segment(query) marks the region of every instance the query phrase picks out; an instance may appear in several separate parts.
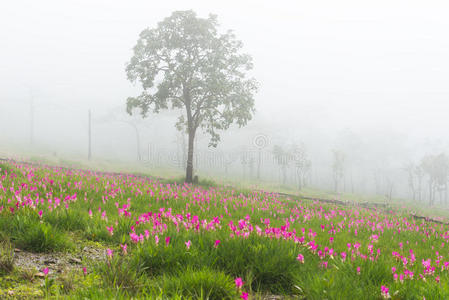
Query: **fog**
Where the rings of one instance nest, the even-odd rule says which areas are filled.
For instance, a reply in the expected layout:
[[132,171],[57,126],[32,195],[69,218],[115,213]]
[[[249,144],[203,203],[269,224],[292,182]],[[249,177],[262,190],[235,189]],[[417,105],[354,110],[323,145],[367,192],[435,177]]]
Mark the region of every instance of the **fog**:
[[[193,9],[201,18],[216,13],[222,31],[231,29],[244,44],[244,51],[253,57],[254,68],[250,73],[259,83],[259,90],[255,97],[256,114],[244,128],[233,126],[223,133],[217,149],[208,148],[208,135],[198,133],[195,151],[195,172],[201,174],[270,181],[297,187],[299,174],[294,159],[288,161],[276,160],[274,150],[277,145],[288,152],[296,144],[312,164],[304,176],[304,185],[320,189],[383,195],[417,199],[416,183],[411,189],[410,178],[404,168],[411,162],[418,166],[425,155],[436,155],[449,151],[449,84],[449,4],[445,1],[348,1],[21,1],[3,2],[0,7],[0,154],[9,157],[34,154],[87,159],[88,147],[88,110],[92,115],[92,158],[141,163],[150,169],[165,166],[181,170],[185,167],[185,137],[174,128],[179,111],[163,111],[159,114],[150,113],[147,119],[127,115],[125,111],[126,98],[139,94],[142,88],[127,81],[125,68],[141,31],[155,26],[174,11]],[[343,175],[338,175],[334,151],[344,153]],[[447,191],[447,178],[433,188],[437,191]],[[423,185],[427,185],[428,179],[423,175]]]

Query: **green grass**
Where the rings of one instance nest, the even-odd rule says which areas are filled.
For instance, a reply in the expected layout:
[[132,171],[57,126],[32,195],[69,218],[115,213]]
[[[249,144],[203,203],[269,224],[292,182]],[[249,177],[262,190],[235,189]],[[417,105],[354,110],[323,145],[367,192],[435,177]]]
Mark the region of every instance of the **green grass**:
[[40,220],[36,212],[25,209],[15,214],[0,217],[0,230],[4,235],[8,235],[14,244],[21,249],[33,252],[49,252],[73,249],[73,243],[67,234],[49,224]]
[[230,276],[222,272],[209,268],[205,268],[198,270],[188,268],[178,272],[177,274],[162,277],[160,285],[161,285],[161,293],[169,297],[175,297],[180,296],[185,299],[208,299],[212,300],[227,299],[235,299],[237,295],[233,280]]

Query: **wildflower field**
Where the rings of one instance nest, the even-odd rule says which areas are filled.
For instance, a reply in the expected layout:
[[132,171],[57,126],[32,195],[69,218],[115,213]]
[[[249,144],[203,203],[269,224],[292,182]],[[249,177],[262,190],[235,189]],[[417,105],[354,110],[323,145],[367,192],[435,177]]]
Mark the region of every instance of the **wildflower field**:
[[163,182],[138,175],[105,173],[26,164],[10,161],[0,163],[0,297],[23,298],[134,299],[277,299],[281,298],[320,299],[449,299],[449,226],[415,219],[404,213],[322,203],[315,201],[291,198],[264,191],[235,190],[231,187],[201,186]]

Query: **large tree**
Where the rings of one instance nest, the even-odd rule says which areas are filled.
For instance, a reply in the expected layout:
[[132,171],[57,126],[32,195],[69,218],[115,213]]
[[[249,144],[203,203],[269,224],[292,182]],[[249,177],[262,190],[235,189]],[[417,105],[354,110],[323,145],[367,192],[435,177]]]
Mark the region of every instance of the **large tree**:
[[193,156],[195,135],[199,127],[211,136],[209,146],[216,147],[220,139],[219,131],[227,129],[233,122],[242,127],[251,119],[254,112],[254,95],[257,89],[257,83],[245,73],[253,68],[250,55],[240,53],[242,42],[237,41],[233,32],[219,33],[216,15],[211,15],[207,18],[200,18],[192,11],[176,11],[153,28],[142,31],[134,49],[134,54],[126,68],[128,79],[133,82],[140,82],[144,90],[139,96],[127,98],[127,106],[129,114],[134,107],[139,107],[144,118],[150,110],[156,113],[164,109],[180,109],[181,113],[176,124],[177,129],[187,132],[188,138],[188,145],[186,175],[186,182],[193,182]]

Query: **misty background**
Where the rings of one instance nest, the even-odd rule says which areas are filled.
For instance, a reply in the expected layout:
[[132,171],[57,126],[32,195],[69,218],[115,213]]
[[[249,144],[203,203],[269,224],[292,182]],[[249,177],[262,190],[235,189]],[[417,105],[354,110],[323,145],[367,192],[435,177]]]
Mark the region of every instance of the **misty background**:
[[[174,124],[179,112],[165,111],[157,115],[150,113],[147,119],[125,115],[125,98],[139,94],[139,88],[128,81],[124,70],[140,32],[147,27],[151,28],[174,11],[192,9],[201,17],[216,14],[222,30],[231,29],[244,44],[243,51],[253,56],[254,68],[252,74],[259,82],[255,118],[242,130],[234,127],[222,134],[221,142],[216,149],[208,149],[208,136],[197,135],[195,171],[223,176],[273,181],[298,186],[297,157],[276,155],[276,147],[287,153],[296,145],[311,163],[303,183],[317,188],[358,193],[369,193],[411,198],[413,193],[406,167],[412,163],[418,166],[425,155],[435,155],[449,151],[449,34],[449,4],[444,1],[267,1],[11,1],[0,4],[0,152],[9,155],[20,153],[19,149],[32,153],[81,158],[87,158],[88,130],[88,110],[92,115],[92,159],[107,159],[143,163],[150,169],[156,166],[165,166],[182,169],[185,163],[185,137],[176,130]],[[345,155],[340,167],[336,164],[336,151]],[[447,181],[438,186],[444,186],[447,195]]]

